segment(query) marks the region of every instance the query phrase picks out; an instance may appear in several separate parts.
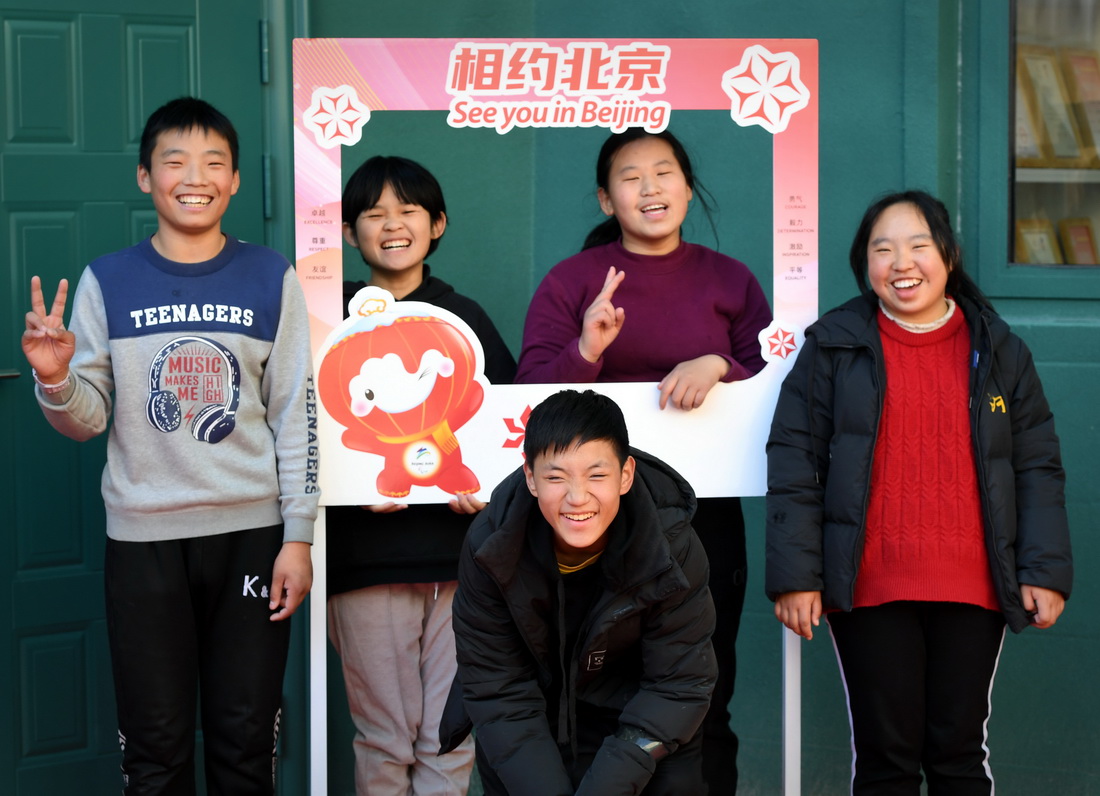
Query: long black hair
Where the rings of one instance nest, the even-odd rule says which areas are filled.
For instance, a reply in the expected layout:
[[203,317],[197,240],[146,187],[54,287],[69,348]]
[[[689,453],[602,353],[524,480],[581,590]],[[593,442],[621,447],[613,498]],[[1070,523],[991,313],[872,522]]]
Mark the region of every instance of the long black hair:
[[[640,127],[631,127],[620,133],[612,133],[602,145],[596,164],[596,181],[599,188],[608,191],[610,170],[614,156],[628,144],[648,137],[657,138],[669,144],[685,178],[687,184],[702,206],[709,224],[717,240],[717,230],[711,214],[711,206],[706,197],[710,194],[696,179],[690,158],[680,141],[670,132],[666,130],[656,133],[651,133]],[[621,238],[622,232],[618,219],[612,214],[588,233],[581,249],[584,250],[616,241]]]
[[949,213],[942,201],[923,191],[909,190],[886,194],[871,204],[867,209],[854,236],[849,255],[851,268],[861,292],[866,293],[872,292],[868,279],[868,248],[873,227],[883,212],[893,205],[905,203],[914,206],[928,225],[934,242],[948,270],[946,293],[954,298],[964,298],[982,307],[992,310],[994,306],[964,270],[962,252],[952,228]]

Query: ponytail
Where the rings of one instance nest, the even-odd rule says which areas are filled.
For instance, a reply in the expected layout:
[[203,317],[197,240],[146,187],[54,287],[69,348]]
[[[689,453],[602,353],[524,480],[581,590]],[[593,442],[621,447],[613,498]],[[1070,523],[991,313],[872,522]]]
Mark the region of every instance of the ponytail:
[[586,237],[581,250],[585,250],[617,241],[621,238],[622,232],[618,219],[614,216],[610,216],[591,230]]

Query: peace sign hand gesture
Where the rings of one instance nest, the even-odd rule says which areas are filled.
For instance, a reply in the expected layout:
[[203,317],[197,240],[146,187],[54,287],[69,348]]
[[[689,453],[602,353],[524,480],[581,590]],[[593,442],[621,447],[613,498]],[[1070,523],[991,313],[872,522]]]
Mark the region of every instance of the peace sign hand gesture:
[[625,277],[625,271],[617,271],[612,265],[609,269],[602,288],[586,311],[583,319],[581,335],[578,346],[583,358],[593,363],[599,360],[605,350],[617,337],[625,320],[625,310],[621,307],[615,307],[612,301],[613,294]]
[[34,275],[31,280],[31,311],[26,314],[26,329],[22,336],[21,343],[24,354],[41,381],[50,384],[62,382],[68,375],[69,364],[75,351],[75,335],[65,328],[63,320],[69,281],[61,279],[49,315],[46,311],[40,278]]

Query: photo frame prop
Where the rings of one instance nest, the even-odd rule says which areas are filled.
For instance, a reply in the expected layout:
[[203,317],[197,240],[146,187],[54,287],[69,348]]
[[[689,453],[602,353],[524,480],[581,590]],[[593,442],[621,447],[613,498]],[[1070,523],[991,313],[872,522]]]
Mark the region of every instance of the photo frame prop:
[[1094,265],[1099,263],[1094,228],[1090,218],[1072,218],[1059,221],[1059,229],[1065,261],[1069,264]]
[[1025,77],[1020,69],[1017,69],[1016,78],[1015,111],[1015,135],[1014,142],[1016,167],[1021,168],[1042,168],[1048,164],[1041,141],[1039,122],[1033,103],[1033,98],[1025,88]]
[[[655,384],[497,385],[482,383],[475,366],[470,380],[484,388],[481,404],[459,428],[428,436],[444,447],[456,440],[485,500],[498,480],[519,466],[525,413],[550,393],[568,387],[599,389],[622,406],[634,444],[667,460],[685,476],[700,495],[762,495],[766,487],[765,442],[778,389],[803,342],[803,330],[817,318],[818,249],[818,42],[798,39],[296,39],[293,44],[295,199],[295,266],[306,297],[318,373],[334,347],[347,337],[343,319],[340,206],[342,149],[368,135],[371,115],[391,111],[447,111],[439,133],[485,126],[504,136],[516,128],[595,128],[616,131],[633,125],[662,130],[681,111],[712,111],[728,119],[731,142],[741,127],[761,127],[772,136],[772,185],[759,187],[772,206],[772,297],[774,322],[758,334],[767,367],[747,381],[716,385],[701,409],[689,412],[659,410]],[[322,501],[314,547],[315,575],[310,610],[311,794],[327,794],[327,643],[325,633],[325,505],[378,503],[377,477],[385,457],[342,444],[346,430],[318,399]],[[799,778],[797,639],[785,630],[784,741],[785,793],[797,793]],[[405,502],[438,502],[449,497],[440,485],[414,486]]]
[[[1056,51],[1050,48],[1021,44],[1017,51],[1018,102],[1021,98],[1031,130],[1022,139],[1019,109],[1017,113],[1017,165],[1024,167],[1080,168],[1089,166],[1091,158],[1082,138]],[[1034,135],[1040,157],[1033,157],[1035,147],[1028,142],[1028,134]]]
[[1016,262],[1028,264],[1063,264],[1064,260],[1054,227],[1048,219],[1021,219],[1016,221]]
[[[702,496],[761,495],[766,489],[764,445],[778,388],[801,342],[802,330],[817,314],[817,43],[813,40],[670,39],[666,40],[297,39],[294,44],[296,264],[309,309],[315,356],[319,367],[343,327],[340,211],[342,149],[369,135],[370,115],[393,110],[435,110],[441,136],[465,128],[489,127],[503,136],[519,128],[599,127],[613,132],[639,125],[655,131],[665,128],[679,110],[712,110],[728,116],[731,141],[740,127],[763,126],[773,137],[773,185],[762,188],[771,195],[773,214],[773,299],[775,322],[760,335],[767,368],[749,381],[716,385],[703,407],[692,412],[659,410],[655,384],[584,385],[613,395],[623,408],[635,443],[673,464]],[[493,486],[522,462],[519,445],[524,413],[550,393],[571,385],[486,385],[482,406],[453,435],[461,445],[463,460],[477,476],[476,496],[486,501]],[[376,487],[385,458],[341,443],[348,426],[338,423],[323,400],[318,404],[322,501],[325,505],[370,504],[396,499]],[[415,482],[401,502],[444,502],[451,497],[441,486]],[[397,436],[431,438],[431,429],[423,428]],[[714,451],[713,440],[722,439],[721,451]]]
[[1100,142],[1100,54],[1093,50],[1067,48],[1061,51],[1063,71],[1073,110],[1076,116],[1087,160],[1087,165],[1091,168],[1100,168],[1100,154],[1097,150],[1097,146]]

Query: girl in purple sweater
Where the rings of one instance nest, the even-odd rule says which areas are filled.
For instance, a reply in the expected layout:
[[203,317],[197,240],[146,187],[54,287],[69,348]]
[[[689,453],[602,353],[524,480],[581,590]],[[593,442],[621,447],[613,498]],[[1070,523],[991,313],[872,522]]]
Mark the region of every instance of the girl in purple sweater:
[[[668,131],[655,134],[633,128],[607,138],[597,160],[598,200],[608,219],[591,231],[580,253],[557,264],[540,283],[527,313],[517,383],[657,382],[659,407],[688,411],[700,406],[715,383],[746,379],[764,368],[757,334],[771,322],[771,312],[759,283],[745,264],[708,248],[682,240],[680,230],[697,187],[691,163],[681,143]],[[735,793],[737,740],[729,725],[728,705],[733,693],[736,663],[734,647],[745,593],[746,562],[744,525],[739,498],[701,499],[693,524],[706,549],[711,563],[710,587],[716,604],[718,623],[713,639],[720,670],[712,705],[704,725],[704,771],[712,793]]]

